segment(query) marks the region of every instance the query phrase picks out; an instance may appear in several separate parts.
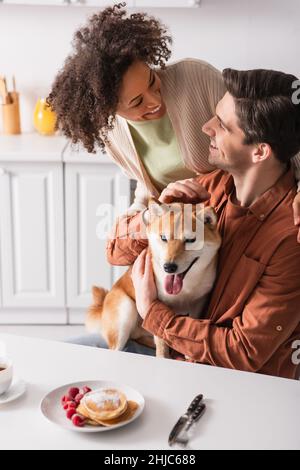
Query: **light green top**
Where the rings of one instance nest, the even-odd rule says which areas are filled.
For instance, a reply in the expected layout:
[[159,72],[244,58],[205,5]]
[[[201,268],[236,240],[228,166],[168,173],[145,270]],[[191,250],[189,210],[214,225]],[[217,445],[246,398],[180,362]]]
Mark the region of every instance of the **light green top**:
[[196,176],[196,173],[186,168],[181,155],[176,136],[167,112],[163,117],[155,120],[143,121],[127,121],[137,152],[143,163],[152,181],[158,190],[162,190],[171,182]]

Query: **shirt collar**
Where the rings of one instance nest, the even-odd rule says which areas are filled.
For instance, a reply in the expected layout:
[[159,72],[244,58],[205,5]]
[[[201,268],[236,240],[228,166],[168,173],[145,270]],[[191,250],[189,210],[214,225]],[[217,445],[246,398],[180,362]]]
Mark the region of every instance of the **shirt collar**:
[[[274,210],[276,206],[280,204],[281,202],[291,189],[296,188],[296,183],[293,170],[290,169],[284,173],[271,188],[264,193],[255,203],[248,207],[248,210],[258,219],[262,221]],[[225,183],[225,193],[228,199],[234,188],[234,181],[231,174]]]

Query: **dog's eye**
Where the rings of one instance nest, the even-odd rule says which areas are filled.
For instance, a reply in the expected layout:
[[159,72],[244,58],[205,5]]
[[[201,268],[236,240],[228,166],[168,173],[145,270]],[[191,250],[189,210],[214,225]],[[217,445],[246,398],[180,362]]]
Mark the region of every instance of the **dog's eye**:
[[191,238],[193,239],[187,239],[186,238],[185,243],[192,243],[196,241],[196,238]]
[[165,235],[161,235],[161,240],[165,242],[167,242],[167,239]]

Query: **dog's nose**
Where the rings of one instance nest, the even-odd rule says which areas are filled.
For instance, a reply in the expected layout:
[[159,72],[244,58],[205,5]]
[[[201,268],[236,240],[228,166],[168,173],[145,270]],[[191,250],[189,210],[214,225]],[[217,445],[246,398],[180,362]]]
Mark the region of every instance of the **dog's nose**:
[[166,263],[163,265],[165,272],[170,273],[175,273],[178,267],[176,263]]

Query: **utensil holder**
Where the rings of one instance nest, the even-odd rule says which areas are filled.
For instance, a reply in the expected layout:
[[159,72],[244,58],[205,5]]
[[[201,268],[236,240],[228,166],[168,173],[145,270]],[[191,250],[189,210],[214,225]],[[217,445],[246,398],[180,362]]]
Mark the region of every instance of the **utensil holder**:
[[9,92],[10,103],[6,103],[2,105],[3,121],[3,133],[7,135],[20,134],[21,132],[20,118],[19,97],[19,93],[15,92]]

